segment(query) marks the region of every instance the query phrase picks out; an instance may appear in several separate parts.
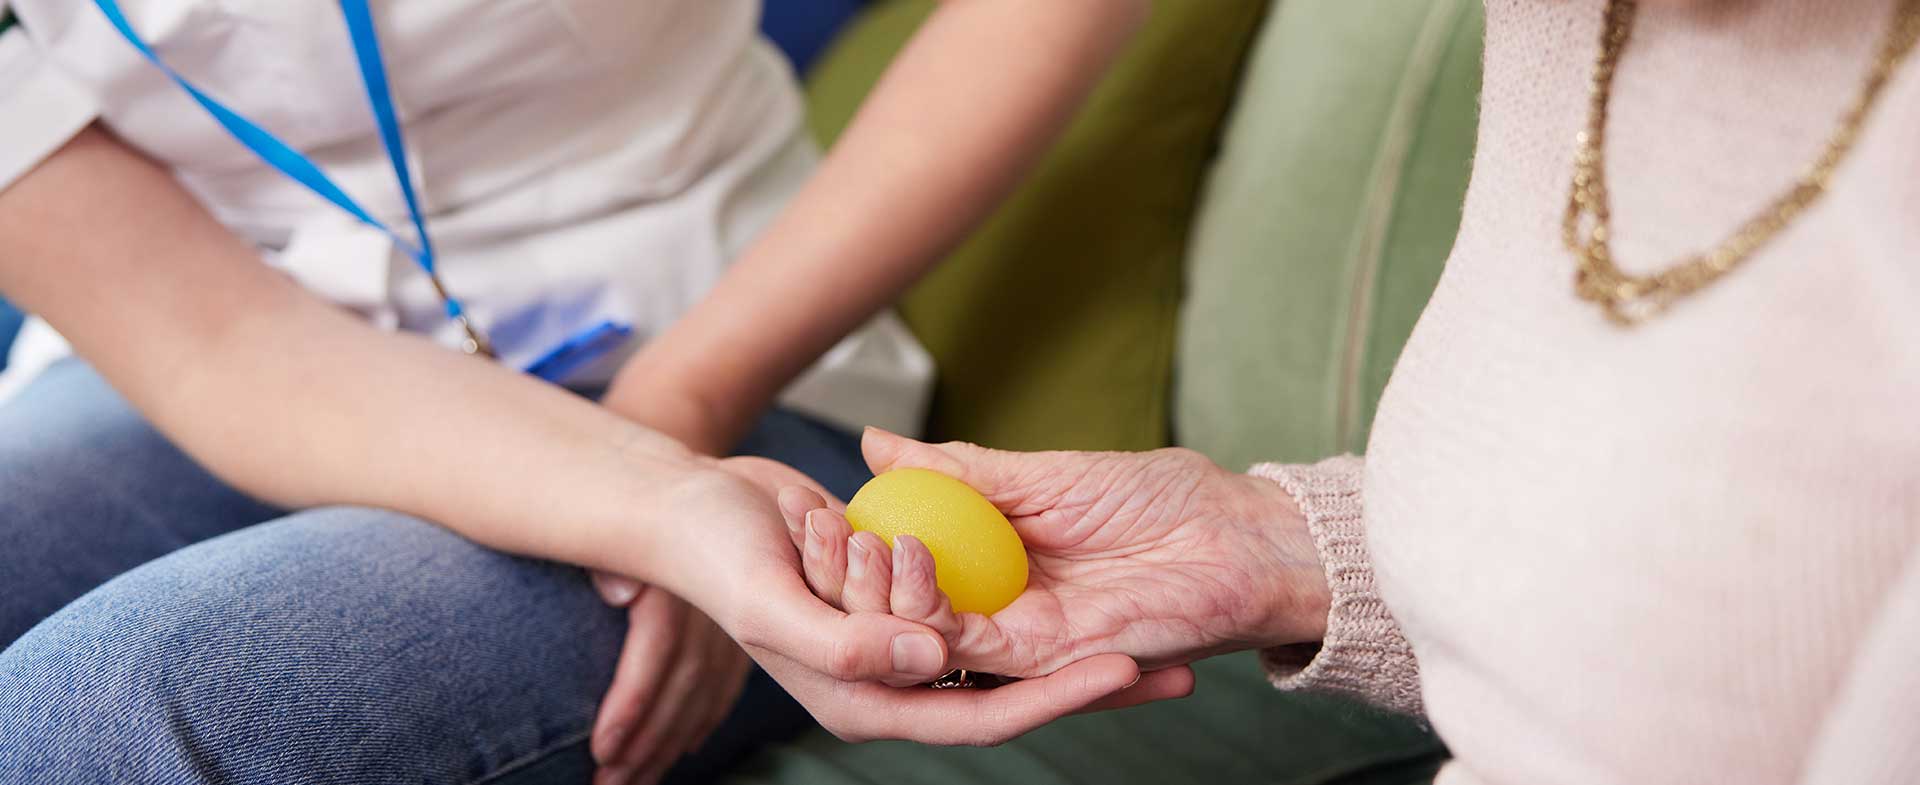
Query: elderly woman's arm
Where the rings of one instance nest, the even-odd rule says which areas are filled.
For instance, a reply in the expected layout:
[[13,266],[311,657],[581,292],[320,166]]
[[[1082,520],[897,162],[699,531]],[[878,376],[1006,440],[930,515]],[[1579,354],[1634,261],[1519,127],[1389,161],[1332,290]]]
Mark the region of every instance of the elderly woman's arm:
[[955,613],[936,586],[932,557],[923,543],[904,536],[891,548],[870,533],[853,534],[842,516],[817,506],[806,490],[783,490],[782,511],[811,510],[803,566],[816,593],[850,610],[890,612],[942,631],[958,666],[1015,677],[1044,674],[1064,663],[1097,653],[1126,652],[1148,668],[1172,668],[1227,651],[1261,649],[1278,687],[1338,692],[1404,713],[1421,713],[1418,667],[1394,620],[1374,593],[1360,494],[1363,462],[1348,456],[1309,466],[1262,465],[1249,475],[1230,473],[1190,450],[1164,450],[1147,453],[1009,453],[960,444],[931,445],[871,430],[863,447],[875,471],[914,467],[944,472],[977,488],[1006,513],[1026,544],[1033,567],[1027,592],[992,617]]

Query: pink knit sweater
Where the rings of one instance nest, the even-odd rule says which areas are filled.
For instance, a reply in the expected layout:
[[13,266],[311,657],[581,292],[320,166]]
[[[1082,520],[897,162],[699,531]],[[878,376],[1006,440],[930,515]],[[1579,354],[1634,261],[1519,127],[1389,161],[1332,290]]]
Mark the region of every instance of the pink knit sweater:
[[[1604,6],[1603,0],[1489,0],[1485,84],[1478,156],[1458,245],[1382,402],[1367,459],[1255,469],[1288,485],[1308,513],[1336,594],[1325,646],[1268,653],[1281,686],[1341,690],[1428,719],[1457,756],[1438,780],[1445,785],[1630,783],[1864,785],[1920,782],[1920,56],[1900,72],[1825,199],[1738,271],[1645,326],[1621,330],[1575,296],[1559,229]],[[1608,147],[1616,253],[1627,270],[1649,270],[1718,242],[1811,164],[1859,87],[1890,19],[1893,0],[1727,1],[1645,5],[1615,81]]]

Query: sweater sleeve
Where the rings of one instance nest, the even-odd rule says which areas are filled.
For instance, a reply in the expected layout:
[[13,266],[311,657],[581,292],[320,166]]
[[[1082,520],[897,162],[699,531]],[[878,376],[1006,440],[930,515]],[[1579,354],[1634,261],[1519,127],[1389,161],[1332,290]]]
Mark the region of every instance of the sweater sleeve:
[[1295,499],[1305,517],[1326,572],[1332,596],[1325,640],[1319,643],[1284,646],[1263,651],[1262,660],[1274,685],[1283,690],[1303,690],[1341,694],[1403,714],[1423,714],[1418,664],[1396,621],[1375,592],[1374,574],[1366,542],[1361,489],[1364,465],[1359,457],[1344,456],[1309,465],[1260,464],[1250,474],[1277,482]]
[[1802,779],[1803,785],[1895,785],[1914,782],[1920,767],[1920,666],[1920,575],[1920,546],[1908,553],[1902,576],[1884,602],[1854,659],[1840,691],[1823,720]]

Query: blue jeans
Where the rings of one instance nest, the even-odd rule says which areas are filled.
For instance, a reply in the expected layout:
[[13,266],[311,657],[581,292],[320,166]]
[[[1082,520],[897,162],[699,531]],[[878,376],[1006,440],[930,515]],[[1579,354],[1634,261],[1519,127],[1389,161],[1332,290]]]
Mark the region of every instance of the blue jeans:
[[[84,364],[66,360],[0,409],[0,782],[50,785],[120,783],[578,783],[592,771],[587,742],[599,699],[610,682],[627,624],[623,612],[603,605],[580,569],[496,553],[422,520],[387,511],[344,507],[288,513],[240,494],[204,471],[161,436]],[[791,736],[812,722],[775,684],[756,671],[742,700],[706,747],[677,766],[669,781],[704,782],[764,743]],[[837,493],[849,494],[867,477],[854,437],[796,415],[768,414],[741,451],[795,464]]]

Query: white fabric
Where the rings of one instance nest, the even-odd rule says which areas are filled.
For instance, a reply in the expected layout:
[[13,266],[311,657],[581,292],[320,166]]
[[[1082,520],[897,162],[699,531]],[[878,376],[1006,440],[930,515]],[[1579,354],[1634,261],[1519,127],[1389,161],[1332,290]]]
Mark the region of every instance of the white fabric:
[[[753,0],[376,0],[374,10],[412,163],[447,282],[489,332],[507,362],[521,367],[580,329],[608,318],[636,324],[636,344],[657,333],[698,301],[811,172],[817,153],[801,132],[802,104],[788,65],[757,34],[758,3]],[[166,164],[215,215],[309,288],[388,326],[457,338],[426,280],[391,243],[256,159],[121,39],[90,1],[11,0],[22,24],[0,41],[0,189],[96,117],[124,139]],[[130,22],[167,62],[193,82],[310,156],[363,205],[394,227],[406,226],[406,210],[375,130],[345,27],[335,3],[276,0],[121,0]],[[890,314],[840,347],[805,377],[787,402],[838,423],[917,431],[931,379],[931,360]],[[15,350],[14,384],[63,351],[50,329],[30,325]],[[605,381],[633,346],[568,381],[585,384]]]
[[97,113],[97,107],[91,97],[67,76],[36,55],[31,42],[22,34],[0,36],[0,118],[7,118],[3,129],[5,144],[0,144],[0,184],[12,182],[89,123]]

